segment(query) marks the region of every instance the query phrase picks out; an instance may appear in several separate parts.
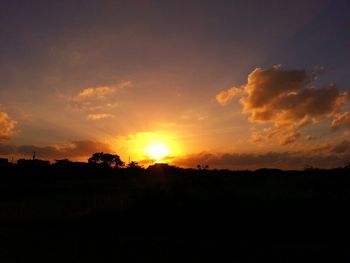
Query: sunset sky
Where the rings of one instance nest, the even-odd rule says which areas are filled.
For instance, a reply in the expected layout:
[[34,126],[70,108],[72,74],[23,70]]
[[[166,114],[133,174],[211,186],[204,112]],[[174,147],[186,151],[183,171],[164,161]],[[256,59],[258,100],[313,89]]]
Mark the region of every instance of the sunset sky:
[[302,169],[306,164],[321,167],[342,166],[350,157],[350,0],[271,1],[156,1],[148,0],[128,1],[0,0],[0,156],[11,159],[30,158],[35,150],[37,158],[52,160],[66,158],[85,161],[94,152],[110,152],[119,154],[126,163],[130,159],[146,165],[156,161],[166,162],[183,167],[194,167],[198,164],[208,165],[212,168],[251,169],[262,167],[274,167],[288,169]]

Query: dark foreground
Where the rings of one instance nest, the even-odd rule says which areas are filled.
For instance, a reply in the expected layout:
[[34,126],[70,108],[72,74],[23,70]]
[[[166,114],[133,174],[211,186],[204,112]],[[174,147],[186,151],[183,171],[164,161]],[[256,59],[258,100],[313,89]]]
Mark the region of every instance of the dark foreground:
[[0,262],[132,262],[179,262],[183,261],[198,262],[205,260],[216,262],[261,262],[265,260],[277,262],[321,261],[334,262],[348,262],[350,257],[350,174],[348,169],[295,171],[261,170],[253,172],[206,171],[185,170],[159,166],[146,170],[136,168],[114,170],[97,167],[74,168],[70,167],[13,167],[1,168],[0,183]]

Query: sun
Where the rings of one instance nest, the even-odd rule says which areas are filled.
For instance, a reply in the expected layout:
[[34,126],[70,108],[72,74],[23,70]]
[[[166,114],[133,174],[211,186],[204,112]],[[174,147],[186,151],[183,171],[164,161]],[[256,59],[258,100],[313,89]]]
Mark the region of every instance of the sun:
[[113,145],[113,149],[115,149],[115,152],[120,152],[125,151],[121,154],[122,158],[131,160],[136,161],[145,166],[150,165],[156,163],[165,163],[174,164],[174,163],[178,157],[183,155],[183,150],[180,138],[182,138],[174,131],[154,131],[150,132],[141,132],[121,137],[115,140]]
[[160,161],[171,153],[169,148],[166,144],[162,143],[154,143],[147,145],[147,146],[145,151],[147,155],[156,161]]

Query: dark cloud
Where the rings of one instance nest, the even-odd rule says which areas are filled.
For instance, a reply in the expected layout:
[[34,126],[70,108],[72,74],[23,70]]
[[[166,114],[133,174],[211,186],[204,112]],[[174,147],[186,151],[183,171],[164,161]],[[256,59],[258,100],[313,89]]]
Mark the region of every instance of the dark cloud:
[[67,144],[58,145],[42,147],[31,145],[23,145],[19,146],[7,145],[0,145],[0,154],[5,156],[12,155],[20,157],[31,157],[35,151],[38,158],[54,160],[55,159],[66,158],[70,158],[75,159],[80,158],[87,157],[96,152],[113,152],[110,146],[104,143],[85,140],[86,141],[75,141],[71,143]]
[[[281,144],[287,144],[296,141],[300,135],[299,130],[303,127],[312,123],[317,123],[329,117],[335,118],[332,125],[333,127],[337,127],[349,122],[350,119],[348,113],[341,113],[343,106],[348,102],[349,96],[348,92],[340,92],[336,86],[332,85],[317,88],[313,86],[313,82],[316,72],[308,73],[303,70],[286,70],[279,66],[275,66],[269,69],[264,69],[258,68],[254,70],[249,74],[247,83],[244,87],[245,96],[239,100],[243,106],[243,112],[250,115],[249,120],[254,123],[262,123],[273,124],[274,130],[268,133],[264,132],[260,134],[255,132],[253,140],[261,141],[264,138],[271,138],[270,134],[277,135]],[[238,93],[230,92],[232,88],[226,91],[225,103]],[[223,93],[222,91],[218,96]]]
[[11,155],[15,153],[16,153],[17,149],[17,147],[12,145],[0,144],[0,155],[6,156],[7,155]]
[[337,144],[333,147],[331,151],[335,153],[342,153],[340,154],[346,153],[350,153],[350,142],[346,140],[343,141]]
[[[242,169],[277,168],[282,169],[302,169],[307,165],[322,168],[342,167],[350,158],[350,151],[348,155],[341,155],[330,152],[268,152],[257,154],[249,153],[245,154],[233,153],[220,154],[204,153],[190,155],[176,160],[173,164],[183,167],[190,167],[195,168],[199,164],[203,164],[208,165],[212,168]],[[323,148],[322,151],[323,151],[329,148]]]

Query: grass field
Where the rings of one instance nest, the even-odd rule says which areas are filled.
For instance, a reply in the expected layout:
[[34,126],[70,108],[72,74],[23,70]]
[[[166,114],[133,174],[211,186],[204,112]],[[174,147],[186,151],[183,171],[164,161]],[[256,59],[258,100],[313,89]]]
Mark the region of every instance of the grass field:
[[347,262],[350,258],[349,248],[350,226],[350,181],[347,169],[298,171],[260,170],[254,172],[244,171],[218,171],[183,169],[159,166],[154,169],[142,170],[119,169],[115,170],[94,168],[76,170],[51,168],[41,168],[25,169],[14,167],[4,169],[0,178],[0,259],[4,262],[122,262],[136,261],[175,262],[186,260],[193,262],[209,259],[224,262],[228,259],[233,262],[259,262],[263,259],[279,262],[286,262],[326,260],[337,262]]

